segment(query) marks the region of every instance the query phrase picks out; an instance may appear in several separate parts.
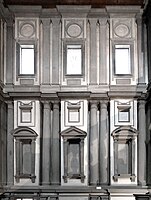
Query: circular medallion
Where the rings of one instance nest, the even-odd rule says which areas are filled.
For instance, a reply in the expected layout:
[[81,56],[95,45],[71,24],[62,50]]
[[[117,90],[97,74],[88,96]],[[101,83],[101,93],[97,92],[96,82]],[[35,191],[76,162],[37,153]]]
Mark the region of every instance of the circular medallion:
[[125,37],[129,35],[130,34],[130,30],[128,26],[124,24],[120,24],[116,26],[114,30],[115,34],[119,37]]
[[81,27],[77,24],[70,24],[67,28],[67,34],[71,37],[79,37],[82,31]]
[[23,24],[20,29],[20,34],[24,37],[31,37],[34,33],[34,26],[32,24],[28,23],[24,24]]

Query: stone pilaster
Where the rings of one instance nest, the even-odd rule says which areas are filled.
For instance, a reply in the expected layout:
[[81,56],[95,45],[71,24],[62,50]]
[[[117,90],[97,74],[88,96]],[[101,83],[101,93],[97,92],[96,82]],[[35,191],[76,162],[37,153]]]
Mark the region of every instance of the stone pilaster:
[[97,84],[97,19],[89,19],[90,27],[90,74],[89,72],[90,76],[90,84],[94,85]]
[[14,181],[14,144],[12,132],[14,128],[14,105],[12,101],[8,101],[7,104],[7,163],[10,163],[7,166],[7,185],[13,185]]
[[89,141],[90,147],[89,145],[90,156],[89,161],[90,159],[89,167],[90,171],[90,175],[89,179],[90,185],[96,185],[98,183],[99,179],[99,173],[98,154],[99,147],[98,144],[99,139],[98,134],[98,123],[97,118],[98,102],[96,101],[91,101],[90,104],[90,138],[89,136],[90,143]]
[[42,142],[43,140],[42,145],[42,184],[45,185],[49,185],[50,183],[50,141],[51,131],[50,122],[51,124],[50,111],[51,113],[50,102],[48,101],[44,101],[43,104],[43,135]]
[[53,101],[53,113],[52,130],[51,147],[51,184],[55,185],[59,185],[60,183],[60,137],[59,133],[60,127],[59,110],[59,101],[55,101],[54,103]]
[[140,84],[144,84],[145,82],[145,69],[143,63],[143,59],[142,44],[142,17],[140,13],[139,16],[138,14],[136,19],[137,27],[137,46],[138,62],[138,83]]
[[108,101],[101,101],[100,104],[100,122],[99,126],[100,130],[99,135],[99,174],[100,178],[99,180],[100,184],[108,184],[109,178],[109,149],[109,138],[108,121],[108,114],[107,107]]
[[[108,36],[107,29],[107,19],[105,18],[103,19],[99,19],[99,26],[100,24],[99,29],[99,84],[107,84],[108,80],[107,79],[108,70],[107,63],[107,44],[108,46],[107,41],[108,41],[107,34]],[[108,53],[109,55],[109,52]]]
[[13,19],[8,19],[7,22],[6,33],[7,31],[6,42],[6,53],[7,51],[6,56],[6,84],[8,85],[12,85],[13,83],[13,69],[14,65],[13,61],[14,53],[13,55],[14,51],[14,28]]
[[43,68],[42,77],[42,83],[47,85],[50,84],[50,19],[48,19],[44,18],[40,20],[42,20],[43,27],[42,25],[43,29],[43,42],[42,59],[42,70]]
[[60,56],[59,50],[60,48],[59,49],[60,39],[60,18],[53,18],[51,19],[52,21],[52,76],[53,74],[52,79],[52,84],[57,85],[59,84],[59,65],[60,67],[59,63],[60,59],[59,60]]
[[137,128],[139,128],[138,143],[138,180],[140,185],[146,185],[146,143],[145,145],[146,139],[146,127],[145,110],[145,100],[140,100],[138,103],[138,110],[139,124],[138,122],[139,127]]

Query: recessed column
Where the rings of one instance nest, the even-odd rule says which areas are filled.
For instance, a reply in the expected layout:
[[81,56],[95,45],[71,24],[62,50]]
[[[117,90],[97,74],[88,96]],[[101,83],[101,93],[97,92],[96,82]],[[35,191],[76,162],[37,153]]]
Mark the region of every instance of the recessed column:
[[7,166],[7,185],[13,185],[14,181],[14,142],[12,132],[14,128],[14,105],[12,101],[8,101],[7,104],[7,163],[10,163]]
[[109,175],[109,156],[108,152],[109,146],[109,139],[108,122],[108,116],[107,107],[108,101],[100,101],[100,114],[99,135],[99,169],[100,181],[99,179],[100,184],[108,184],[109,179],[108,175]]
[[145,108],[145,100],[140,100],[138,103],[138,112],[139,116],[138,114],[139,119],[137,120],[139,120],[138,127],[139,125],[138,143],[139,147],[138,145],[138,180],[140,185],[146,185],[146,143],[145,145],[146,139],[146,125]]
[[50,126],[51,122],[50,113],[51,109],[50,106],[50,102],[48,101],[44,101],[43,104],[43,129],[42,146],[42,184],[45,185],[49,185],[50,183],[50,144],[51,128]]
[[59,105],[60,105],[59,101],[55,101],[51,104],[53,104],[53,113],[52,130],[51,147],[51,184],[55,185],[59,185],[60,183],[60,133],[59,135],[60,127],[59,110]]
[[99,175],[98,156],[99,144],[98,146],[99,141],[98,132],[98,123],[97,118],[98,102],[96,101],[91,101],[90,104],[90,131],[89,144],[90,144],[89,148],[90,152],[90,156],[89,160],[90,160],[89,164],[91,165],[89,167],[90,171],[90,175],[89,179],[90,185],[97,185],[99,180]]

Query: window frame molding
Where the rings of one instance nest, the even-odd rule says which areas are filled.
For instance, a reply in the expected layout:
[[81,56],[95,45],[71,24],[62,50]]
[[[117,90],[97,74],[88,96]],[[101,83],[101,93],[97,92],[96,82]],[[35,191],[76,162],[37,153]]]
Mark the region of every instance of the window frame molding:
[[[63,41],[63,77],[66,78],[81,78],[85,76],[85,41],[82,39],[80,39],[76,40],[78,39],[72,40],[74,39],[70,40],[72,39],[68,40],[70,39],[66,40],[68,39],[64,40]],[[81,45],[81,74],[67,74],[67,46],[70,45]]]
[[[17,79],[20,78],[24,78],[29,77],[27,78],[32,78],[36,77],[37,71],[37,46],[36,42],[32,40],[28,40],[24,41],[23,40],[19,40],[17,41],[16,42],[16,75]],[[33,45],[34,47],[34,73],[32,74],[24,74],[20,73],[20,65],[21,65],[20,61],[20,57],[21,49],[20,51],[21,45]]]
[[[80,179],[82,184],[83,183],[84,183],[85,176],[84,173],[84,140],[87,135],[88,134],[84,131],[74,126],[69,127],[71,128],[66,129],[60,133],[63,139],[64,160],[64,176],[63,174],[64,183],[67,183],[69,179]],[[69,148],[70,150],[69,145],[75,141],[75,144],[79,145],[79,174],[70,174],[68,170],[69,152],[70,154]]]
[[[35,144],[36,146],[35,142],[38,135],[33,129],[26,127],[18,127],[20,128],[16,128],[13,132],[13,136],[15,140],[15,146],[16,152],[15,150],[16,164],[16,173],[15,178],[17,183],[19,183],[21,178],[30,179],[31,179],[32,183],[35,183],[36,176],[35,173],[35,148],[36,150]],[[29,174],[24,174],[23,171],[23,149],[22,149],[24,144],[30,144],[31,146],[31,150],[30,154],[31,158],[31,173]]]
[[[137,176],[135,171],[136,155],[135,156],[136,148],[136,141],[138,133],[138,131],[134,128],[130,126],[120,126],[120,127],[114,130],[111,135],[113,138],[114,156],[114,171],[113,180],[116,182],[118,182],[118,179],[125,178],[127,178],[131,180],[131,182],[135,182],[136,176]],[[126,173],[120,174],[118,172],[118,144],[126,144],[127,142],[131,142],[131,146],[129,147],[128,148],[129,153],[128,158],[129,161],[131,166],[128,166],[129,172],[127,175]]]
[[[128,77],[129,78],[134,76],[134,42],[132,41],[113,41],[112,44],[112,68],[113,74],[112,72],[113,77],[117,78],[122,77],[126,77],[124,78]],[[114,68],[116,68],[115,63],[116,63],[115,56],[115,49],[116,45],[127,46],[131,47],[129,48],[130,50],[130,59],[129,57],[130,67],[131,73],[127,74],[117,74],[115,73],[116,69]]]

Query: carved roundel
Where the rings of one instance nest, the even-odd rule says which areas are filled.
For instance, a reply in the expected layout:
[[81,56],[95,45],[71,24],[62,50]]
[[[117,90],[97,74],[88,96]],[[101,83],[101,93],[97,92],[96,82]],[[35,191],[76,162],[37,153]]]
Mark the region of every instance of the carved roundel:
[[68,25],[66,30],[68,35],[71,37],[74,37],[75,38],[80,36],[82,32],[82,28],[77,24],[75,23],[70,24]]
[[114,30],[115,34],[119,37],[123,37],[121,38],[128,36],[130,34],[130,30],[128,26],[125,24],[117,24],[119,25],[115,26]]
[[23,23],[20,28],[20,34],[24,37],[30,37],[34,34],[35,30],[33,24],[29,23]]

